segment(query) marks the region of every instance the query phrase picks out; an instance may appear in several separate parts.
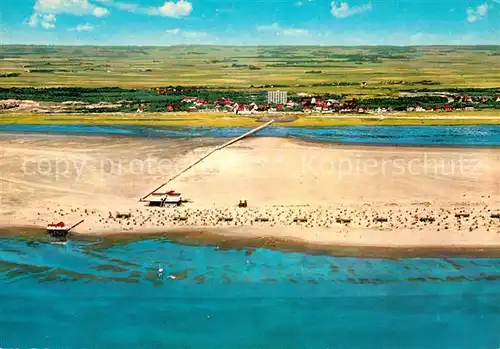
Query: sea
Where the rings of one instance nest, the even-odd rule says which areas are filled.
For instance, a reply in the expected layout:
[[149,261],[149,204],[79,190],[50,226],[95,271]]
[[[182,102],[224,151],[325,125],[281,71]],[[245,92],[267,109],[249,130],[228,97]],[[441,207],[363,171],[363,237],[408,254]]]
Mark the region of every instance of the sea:
[[[500,259],[447,256],[408,258],[400,256],[378,258],[344,254],[283,251],[241,246],[232,248],[213,245],[188,245],[157,237],[143,237],[135,240],[79,239],[57,242],[42,236],[20,233],[0,235],[0,348],[347,348],[494,348],[500,348]],[[500,145],[500,126],[404,126],[375,127],[271,128],[258,135],[288,137],[325,142],[430,146],[437,145],[491,147]],[[116,135],[143,137],[229,137],[241,134],[245,129],[184,128],[162,129],[139,127],[0,125],[0,133]]]
[[[500,125],[472,125],[468,126],[337,126],[315,127],[295,127],[271,126],[259,132],[258,136],[283,137],[315,141],[349,144],[391,145],[412,146],[458,146],[491,147],[500,145]],[[0,126],[0,135],[7,133],[27,133],[93,135],[143,137],[160,138],[215,137],[238,137],[252,128],[230,127],[168,127],[146,126],[74,124],[69,125],[38,125],[6,124]]]

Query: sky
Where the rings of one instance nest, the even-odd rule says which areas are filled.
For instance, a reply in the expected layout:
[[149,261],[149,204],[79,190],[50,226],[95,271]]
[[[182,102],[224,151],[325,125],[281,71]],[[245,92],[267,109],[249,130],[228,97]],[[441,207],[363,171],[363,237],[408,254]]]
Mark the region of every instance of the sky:
[[320,0],[95,0],[0,0],[0,39],[3,44],[103,45],[132,45],[159,46],[185,44],[256,45],[437,45],[441,44],[462,45],[500,44],[500,0],[348,0],[342,1]]

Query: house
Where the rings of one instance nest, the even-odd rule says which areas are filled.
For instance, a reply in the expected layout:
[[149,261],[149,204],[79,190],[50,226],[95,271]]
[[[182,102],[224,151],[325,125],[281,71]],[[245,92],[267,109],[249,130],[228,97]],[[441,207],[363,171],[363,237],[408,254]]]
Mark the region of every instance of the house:
[[352,108],[347,107],[343,107],[345,108],[340,109],[341,114],[342,113],[354,112],[357,110]]
[[259,108],[258,106],[255,102],[251,102],[248,106],[248,110],[252,113],[257,112]]
[[192,106],[193,107],[189,107],[187,110],[187,112],[196,112],[198,111],[196,107]]
[[316,96],[311,98],[311,102],[310,103],[317,106],[322,106],[324,102],[323,98],[320,96]]
[[449,105],[445,105],[444,109],[446,110],[444,111],[452,111],[453,109],[454,108]]
[[441,111],[441,107],[439,106],[437,106],[433,108],[435,109],[433,110],[437,111]]
[[499,95],[496,99],[496,102],[500,102],[500,97]]
[[415,107],[411,106],[410,106],[408,107],[407,108],[407,112],[414,112],[415,111]]
[[460,99],[461,102],[473,102],[473,100],[472,96],[461,96]]
[[145,106],[146,105],[142,104],[138,107],[137,112],[140,113],[144,112],[145,108]]
[[167,112],[172,112],[174,110],[173,106],[169,105],[167,105],[165,109]]
[[474,109],[474,107],[465,107],[464,110],[467,111],[473,111]]
[[388,111],[387,108],[383,107],[378,107],[376,111],[378,112],[376,113],[386,113]]
[[426,110],[418,104],[415,106],[415,111],[418,112],[422,112]]
[[201,98],[197,98],[194,100],[194,104],[197,106],[201,106],[209,104],[208,103],[207,101]]
[[240,104],[235,104],[233,110],[235,113],[236,114],[250,114],[253,112],[253,108],[243,104],[239,105]]
[[195,99],[196,98],[185,97],[180,101],[183,103],[190,103],[194,101]]
[[481,98],[481,103],[485,103],[490,99],[488,97],[484,96]]

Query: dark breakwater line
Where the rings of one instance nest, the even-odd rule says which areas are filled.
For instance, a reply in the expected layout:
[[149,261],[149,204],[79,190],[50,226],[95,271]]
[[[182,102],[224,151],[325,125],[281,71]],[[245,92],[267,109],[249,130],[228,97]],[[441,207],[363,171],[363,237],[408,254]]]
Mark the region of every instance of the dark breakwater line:
[[67,242],[72,241],[78,243],[92,243],[92,250],[104,250],[117,246],[121,246],[131,243],[150,240],[162,241],[190,247],[210,247],[222,251],[246,251],[250,254],[256,249],[264,249],[286,253],[304,253],[309,255],[339,257],[352,257],[390,259],[411,258],[500,258],[500,247],[496,246],[489,247],[485,246],[456,247],[450,246],[429,246],[421,247],[399,246],[337,245],[327,245],[305,242],[292,239],[265,237],[232,237],[218,234],[210,231],[188,230],[159,233],[124,233],[101,235],[72,234],[66,239],[59,239],[48,236],[43,228],[15,228],[0,229],[0,240],[10,238],[45,244]]
[[[449,146],[472,147],[500,147],[500,125],[478,125],[476,126],[335,126],[313,127],[297,127],[273,126],[259,132],[257,136],[293,138],[310,141],[315,141],[344,144],[382,145],[421,146]],[[0,132],[13,133],[24,133],[80,135],[123,136],[151,138],[223,137],[237,137],[252,128],[234,127],[223,128],[215,127],[163,127],[116,125],[0,125]]]

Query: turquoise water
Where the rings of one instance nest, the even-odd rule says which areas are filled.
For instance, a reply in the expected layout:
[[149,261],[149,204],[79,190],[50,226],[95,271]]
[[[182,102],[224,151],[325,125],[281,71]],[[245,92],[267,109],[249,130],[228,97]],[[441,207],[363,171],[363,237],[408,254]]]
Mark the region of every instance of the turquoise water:
[[[248,250],[221,250],[211,246],[198,247],[179,245],[164,239],[153,239],[107,246],[92,242],[70,241],[65,245],[54,245],[43,241],[6,238],[0,240],[0,346],[23,348],[33,347],[70,348],[344,348],[500,348],[500,259],[433,258],[393,259],[354,258],[279,252],[264,249]],[[158,278],[157,270],[160,264],[164,270],[163,278]]]
[[[281,127],[273,126],[265,129],[257,134],[261,136],[267,136],[288,137],[329,142],[377,144],[426,145],[483,146],[500,146],[500,125],[480,125],[478,126],[379,126],[323,127],[310,128],[306,127]],[[195,136],[218,137],[235,137],[251,129],[249,128],[172,127],[165,128],[138,126],[124,126],[116,125],[110,126],[88,125],[0,125],[0,132],[28,132],[68,134],[107,135],[118,135],[148,137],[191,137]]]

